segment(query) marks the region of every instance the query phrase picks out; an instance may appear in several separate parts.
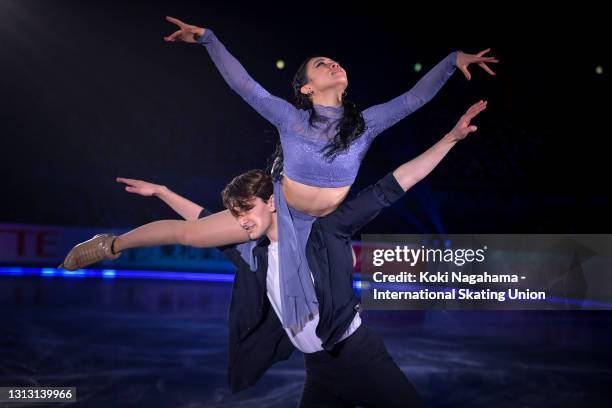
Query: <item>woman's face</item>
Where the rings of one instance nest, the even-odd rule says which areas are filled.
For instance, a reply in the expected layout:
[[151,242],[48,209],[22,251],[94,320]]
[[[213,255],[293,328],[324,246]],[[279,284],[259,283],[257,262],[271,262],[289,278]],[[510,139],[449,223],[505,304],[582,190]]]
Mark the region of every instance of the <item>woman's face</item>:
[[302,93],[307,94],[324,92],[333,89],[337,89],[343,92],[348,85],[348,81],[346,71],[335,61],[326,57],[316,57],[309,60],[306,67],[306,73],[309,80],[301,89]]

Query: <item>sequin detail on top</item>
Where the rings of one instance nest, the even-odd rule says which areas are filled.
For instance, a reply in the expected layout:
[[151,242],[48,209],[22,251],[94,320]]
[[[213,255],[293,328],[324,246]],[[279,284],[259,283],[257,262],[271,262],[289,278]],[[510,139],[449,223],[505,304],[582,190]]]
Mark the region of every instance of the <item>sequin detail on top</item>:
[[278,128],[284,155],[284,174],[291,179],[304,184],[319,187],[339,187],[351,185],[356,178],[361,162],[374,138],[383,131],[418,109],[433,98],[454,72],[457,52],[451,53],[428,72],[407,92],[385,103],[373,106],[362,112],[366,127],[366,131],[345,150],[341,152],[330,162],[321,151],[333,138],[337,132],[337,125],[344,112],[342,107],[314,106],[317,113],[323,120],[311,126],[309,122],[309,112],[297,108],[287,101],[272,95],[251,78],[244,68],[227,50],[209,28],[198,41],[204,45],[216,66],[228,85],[259,113]]

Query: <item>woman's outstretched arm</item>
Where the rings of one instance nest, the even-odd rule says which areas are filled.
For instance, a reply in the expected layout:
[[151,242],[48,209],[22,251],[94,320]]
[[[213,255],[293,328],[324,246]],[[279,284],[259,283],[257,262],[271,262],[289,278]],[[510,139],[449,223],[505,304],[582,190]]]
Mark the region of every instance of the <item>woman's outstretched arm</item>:
[[403,94],[385,103],[368,108],[363,113],[364,119],[368,128],[371,128],[370,137],[374,137],[407,116],[420,108],[434,97],[453,74],[457,67],[461,70],[468,80],[472,77],[467,68],[472,64],[477,64],[488,73],[494,75],[493,71],[485,63],[495,63],[499,61],[493,57],[483,57],[490,50],[486,49],[475,55],[465,53],[457,51],[450,54],[429,71],[409,90]]
[[298,110],[290,103],[280,98],[273,96],[251,77],[237,59],[228,51],[211,30],[187,24],[173,17],[165,17],[170,22],[177,25],[179,29],[172,34],[163,38],[169,42],[183,41],[190,43],[197,42],[205,46],[215,65],[231,89],[237,93],[252,107],[265,118],[279,128],[285,125],[298,114]]

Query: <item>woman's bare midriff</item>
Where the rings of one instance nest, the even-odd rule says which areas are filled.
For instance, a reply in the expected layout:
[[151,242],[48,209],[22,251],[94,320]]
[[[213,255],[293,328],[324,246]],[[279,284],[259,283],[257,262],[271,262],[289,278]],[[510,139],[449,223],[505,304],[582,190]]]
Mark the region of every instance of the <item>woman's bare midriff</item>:
[[283,191],[287,204],[293,208],[299,211],[318,217],[326,216],[335,210],[342,202],[346,198],[351,186],[345,186],[334,188],[317,187],[304,184],[298,182],[290,179],[286,176],[284,176],[282,184]]

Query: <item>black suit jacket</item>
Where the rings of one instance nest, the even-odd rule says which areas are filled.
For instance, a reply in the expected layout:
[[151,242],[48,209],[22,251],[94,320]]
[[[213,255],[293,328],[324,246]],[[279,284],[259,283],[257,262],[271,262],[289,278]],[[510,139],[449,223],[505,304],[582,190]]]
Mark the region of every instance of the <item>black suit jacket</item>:
[[[353,264],[351,246],[351,237],[384,208],[389,206],[405,193],[393,175],[389,173],[383,179],[359,192],[356,196],[345,200],[332,214],[315,220],[306,246],[307,258],[314,280],[315,290],[319,306],[319,322],[316,332],[326,350],[330,350],[348,328],[359,308],[359,299],[354,293],[352,283]],[[239,244],[218,248],[237,266],[229,312],[229,383],[232,391],[237,392],[254,384],[272,364],[290,357],[294,348],[266,296],[267,248],[269,241],[266,236],[257,240],[253,253],[258,262],[256,272],[251,271],[249,264],[241,257]],[[211,214],[205,209],[202,215]]]

